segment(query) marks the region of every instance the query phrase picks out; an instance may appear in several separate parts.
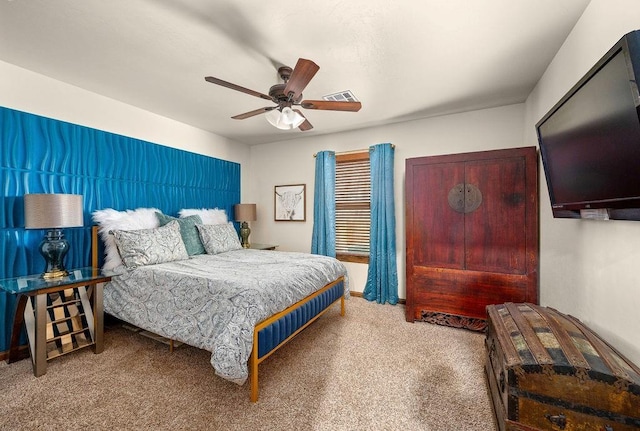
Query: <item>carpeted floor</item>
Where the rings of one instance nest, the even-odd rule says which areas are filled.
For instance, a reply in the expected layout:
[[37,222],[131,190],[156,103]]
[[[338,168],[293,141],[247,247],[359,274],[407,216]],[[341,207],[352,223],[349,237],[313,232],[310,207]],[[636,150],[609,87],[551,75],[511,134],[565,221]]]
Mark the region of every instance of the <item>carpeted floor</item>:
[[88,348],[50,361],[45,376],[34,378],[29,359],[12,364],[0,363],[0,430],[145,430],[150,429],[197,430],[393,430],[492,431],[496,429],[483,374],[483,334],[422,323],[405,323],[403,306],[378,305],[359,298],[351,298],[346,302],[347,316],[340,317],[337,305],[260,365],[260,398],[257,404],[250,403],[248,383],[240,387],[214,375],[208,352],[183,345],[170,354],[167,346],[120,327],[107,328],[105,332],[105,351],[97,356]]

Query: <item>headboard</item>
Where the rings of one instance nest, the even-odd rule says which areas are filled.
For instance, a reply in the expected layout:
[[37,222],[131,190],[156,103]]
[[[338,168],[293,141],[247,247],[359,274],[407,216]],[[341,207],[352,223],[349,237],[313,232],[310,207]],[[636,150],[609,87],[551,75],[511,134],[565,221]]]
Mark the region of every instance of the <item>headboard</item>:
[[[240,164],[155,144],[132,138],[6,108],[0,107],[0,173],[4,192],[0,205],[0,278],[4,278],[42,272],[45,262],[36,249],[45,234],[43,230],[24,230],[24,195],[28,193],[71,193],[83,195],[84,228],[65,229],[65,235],[70,244],[70,251],[65,264],[69,268],[91,265],[91,213],[97,209],[112,208],[119,210],[154,207],[169,215],[176,215],[181,208],[222,208],[231,216],[233,205],[240,202]],[[0,292],[0,313],[7,317],[0,319],[0,352],[8,348],[8,335],[13,317],[15,299]]]

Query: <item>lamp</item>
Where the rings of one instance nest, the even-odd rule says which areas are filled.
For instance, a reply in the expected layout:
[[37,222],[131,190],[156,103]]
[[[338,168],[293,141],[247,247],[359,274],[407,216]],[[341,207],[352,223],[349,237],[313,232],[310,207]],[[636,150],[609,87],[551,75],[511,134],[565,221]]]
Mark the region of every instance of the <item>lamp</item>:
[[284,130],[290,130],[299,127],[305,120],[305,118],[297,112],[288,107],[283,108],[273,109],[265,114],[265,116],[270,124],[271,124],[277,128]]
[[256,221],[256,204],[235,204],[234,209],[235,221],[242,221],[240,230],[241,242],[243,248],[250,248],[249,237],[251,231],[248,225],[248,221]]
[[39,247],[39,251],[45,259],[45,270],[41,277],[48,279],[53,279],[69,275],[64,266],[64,259],[69,249],[69,244],[65,238],[61,228],[76,227],[83,226],[83,195],[67,194],[25,194],[24,199],[25,221],[25,229],[49,229]]

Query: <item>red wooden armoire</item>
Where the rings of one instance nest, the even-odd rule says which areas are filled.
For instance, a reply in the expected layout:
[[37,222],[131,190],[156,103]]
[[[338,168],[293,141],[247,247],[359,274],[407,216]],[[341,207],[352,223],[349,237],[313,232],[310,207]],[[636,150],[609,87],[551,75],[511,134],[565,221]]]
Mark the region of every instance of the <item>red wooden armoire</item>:
[[538,220],[537,153],[535,147],[509,149],[406,159],[406,321],[420,320],[481,331],[486,325],[486,305],[508,302],[538,303]]

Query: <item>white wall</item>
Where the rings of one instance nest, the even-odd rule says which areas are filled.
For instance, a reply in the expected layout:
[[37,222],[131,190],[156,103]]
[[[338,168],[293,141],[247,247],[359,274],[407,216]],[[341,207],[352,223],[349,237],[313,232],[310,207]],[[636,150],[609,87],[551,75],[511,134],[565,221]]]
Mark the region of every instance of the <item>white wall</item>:
[[[243,200],[257,203],[258,220],[252,223],[251,242],[278,244],[279,250],[310,252],[313,221],[313,196],[315,163],[314,154],[323,150],[334,150],[338,152],[363,149],[375,144],[389,142],[395,145],[395,176],[397,241],[397,259],[399,278],[399,297],[405,298],[404,180],[405,159],[414,157],[507,148],[523,146],[522,137],[524,114],[524,104],[444,116],[349,132],[260,145],[251,147],[251,183]],[[274,185],[305,184],[307,188],[306,211],[306,222],[274,222]],[[347,263],[352,291],[363,292],[366,281],[367,264]]]
[[[548,305],[577,317],[635,363],[640,364],[640,280],[638,269],[640,262],[640,221],[594,221],[563,219],[553,219],[545,180],[543,174],[540,182],[541,234],[540,300],[543,305]],[[524,140],[527,145],[536,145],[535,124],[597,61],[626,32],[640,28],[640,3],[636,0],[593,0],[589,5],[526,102]]]
[[[245,145],[152,113],[44,76],[10,64],[0,60],[0,106],[73,123],[185,150],[239,163],[246,165],[249,155],[249,147]],[[242,184],[248,184],[248,173],[242,168]]]

